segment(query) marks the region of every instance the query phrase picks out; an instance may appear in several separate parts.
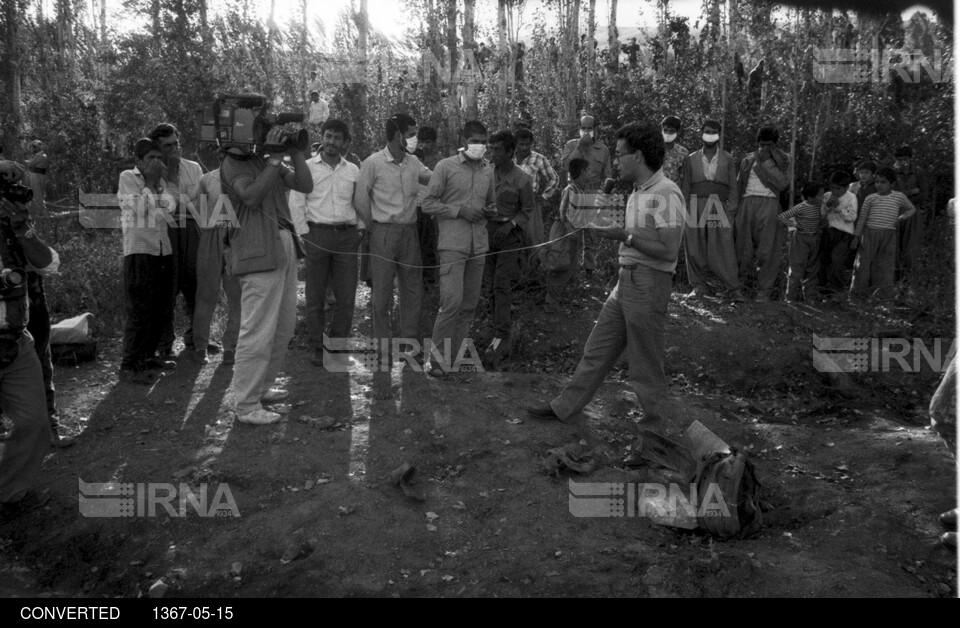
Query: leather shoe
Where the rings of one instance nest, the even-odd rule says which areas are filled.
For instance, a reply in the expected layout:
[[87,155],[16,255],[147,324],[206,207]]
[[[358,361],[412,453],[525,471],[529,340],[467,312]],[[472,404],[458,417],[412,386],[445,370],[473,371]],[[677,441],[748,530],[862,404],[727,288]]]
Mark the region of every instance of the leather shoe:
[[253,425],[267,425],[279,422],[282,418],[280,414],[266,410],[261,407],[245,414],[237,414],[237,421],[241,423]]
[[947,529],[956,531],[957,527],[957,509],[955,508],[940,514],[939,519],[940,523]]
[[526,410],[529,415],[536,418],[552,420],[560,420],[560,417],[555,412],[550,404],[546,403],[542,404],[536,404],[531,406],[527,406]]

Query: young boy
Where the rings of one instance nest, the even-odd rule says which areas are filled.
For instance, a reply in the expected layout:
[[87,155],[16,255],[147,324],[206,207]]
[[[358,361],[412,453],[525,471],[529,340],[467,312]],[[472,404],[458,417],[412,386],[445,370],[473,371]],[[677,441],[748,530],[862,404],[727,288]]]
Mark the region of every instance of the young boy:
[[850,174],[839,171],[833,173],[829,181],[829,191],[824,197],[821,214],[826,220],[827,226],[821,239],[821,271],[820,278],[821,290],[827,295],[842,294],[849,285],[849,280],[845,280],[846,260],[850,253],[850,242],[853,238],[858,206],[856,195],[848,190],[851,180]]
[[893,285],[897,251],[897,227],[899,223],[910,218],[916,213],[916,209],[903,193],[891,190],[896,180],[896,171],[887,167],[876,171],[874,180],[877,192],[867,196],[860,210],[855,229],[854,238],[850,245],[851,249],[858,249],[851,288],[851,294],[854,298],[867,296],[871,288],[885,297]]
[[858,210],[863,204],[867,196],[876,192],[876,187],[874,181],[874,176],[877,170],[877,165],[875,161],[864,161],[857,165],[856,172],[858,181],[850,187],[850,191],[856,196]]
[[778,215],[778,220],[785,224],[796,223],[796,230],[793,234],[790,246],[788,280],[785,301],[796,301],[800,295],[810,302],[814,297],[819,269],[819,250],[821,215],[821,207],[824,196],[824,187],[821,182],[809,181],[803,187],[801,193],[803,201],[792,208]]
[[[589,177],[587,170],[589,165],[586,159],[577,158],[570,160],[568,172],[570,182],[562,193],[559,209],[559,218],[569,229],[582,228],[590,221],[596,211],[590,195],[585,192]],[[557,313],[562,292],[565,286],[577,271],[578,251],[574,251],[569,267],[562,270],[554,270],[546,272],[546,290],[545,313]],[[571,236],[566,240],[572,240],[579,250],[579,237]],[[562,247],[567,241],[554,243]]]

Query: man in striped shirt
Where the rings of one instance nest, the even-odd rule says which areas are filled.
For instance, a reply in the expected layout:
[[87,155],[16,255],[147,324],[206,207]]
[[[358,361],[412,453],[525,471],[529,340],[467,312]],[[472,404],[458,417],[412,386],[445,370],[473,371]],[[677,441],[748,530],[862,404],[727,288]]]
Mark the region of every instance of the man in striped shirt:
[[518,167],[530,176],[532,180],[535,203],[531,217],[525,228],[526,241],[530,246],[543,243],[544,232],[543,207],[545,202],[549,201],[553,196],[559,184],[559,176],[544,155],[531,150],[534,139],[533,133],[527,128],[519,128],[515,135],[517,144],[515,156],[515,160]]
[[819,249],[821,214],[821,206],[824,196],[824,186],[821,182],[811,181],[805,184],[801,193],[803,201],[787,211],[780,214],[777,219],[785,225],[796,224],[796,230],[793,234],[790,243],[788,280],[785,301],[794,301],[800,296],[809,302],[814,297],[819,271]]
[[873,180],[878,191],[866,198],[861,208],[850,247],[858,250],[850,293],[854,298],[867,296],[873,291],[883,298],[887,296],[894,283],[894,276],[897,252],[897,225],[916,214],[916,209],[903,193],[891,190],[896,180],[896,172],[891,168],[886,167],[878,170]]

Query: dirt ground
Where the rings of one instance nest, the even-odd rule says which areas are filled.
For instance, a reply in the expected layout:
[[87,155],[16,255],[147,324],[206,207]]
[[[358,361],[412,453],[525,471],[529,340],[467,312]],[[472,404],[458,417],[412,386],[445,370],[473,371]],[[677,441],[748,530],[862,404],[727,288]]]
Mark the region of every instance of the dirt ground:
[[[674,436],[696,419],[732,445],[748,448],[769,506],[762,532],[750,539],[720,542],[706,535],[659,526],[644,518],[575,518],[568,509],[569,482],[631,482],[636,476],[620,464],[639,413],[624,370],[614,371],[577,425],[528,419],[522,407],[551,398],[568,378],[605,295],[602,273],[587,292],[570,299],[559,316],[545,317],[530,300],[521,303],[516,319],[526,321],[517,357],[496,371],[438,381],[397,367],[385,382],[355,362],[348,373],[328,373],[312,365],[299,335],[284,372],[292,398],[277,426],[257,427],[235,424],[228,410],[231,370],[216,356],[203,368],[182,364],[151,388],[118,384],[118,343],[104,342],[99,362],[57,369],[56,380],[64,424],[79,435],[75,448],[50,452],[39,485],[50,501],[0,529],[0,595],[141,596],[160,578],[170,587],[166,597],[383,596],[521,596],[956,597],[956,556],[939,545],[938,514],[956,505],[956,465],[939,438],[929,430],[925,411],[937,381],[937,373],[867,373],[842,381],[826,379],[811,366],[811,336],[855,336],[918,324],[901,320],[903,312],[818,305],[689,303],[674,294],[668,331],[667,367],[679,413]],[[168,483],[228,487],[241,516],[201,517],[188,509],[186,516],[99,518],[80,516],[78,482]],[[610,463],[587,475],[547,473],[542,461],[549,449],[578,442],[602,449]],[[388,478],[404,462],[414,464],[426,502],[408,498]],[[359,334],[369,333],[368,294],[362,287],[356,319]]]

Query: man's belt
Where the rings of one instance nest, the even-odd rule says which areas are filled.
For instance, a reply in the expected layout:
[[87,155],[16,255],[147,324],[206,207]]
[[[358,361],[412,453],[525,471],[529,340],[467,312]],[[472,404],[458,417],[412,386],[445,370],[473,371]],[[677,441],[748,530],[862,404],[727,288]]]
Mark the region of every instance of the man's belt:
[[343,230],[352,229],[356,230],[357,226],[355,223],[338,223],[334,224],[311,222],[313,221],[306,221],[309,228],[313,228],[335,230]]
[[45,175],[47,171],[47,168],[30,167],[30,172],[38,174]]
[[619,267],[623,270],[631,271],[639,269],[642,265],[638,263],[634,264],[622,265]]
[[514,219],[512,218],[514,217],[495,217],[491,218],[488,218],[488,222],[500,223],[504,223],[509,222]]

